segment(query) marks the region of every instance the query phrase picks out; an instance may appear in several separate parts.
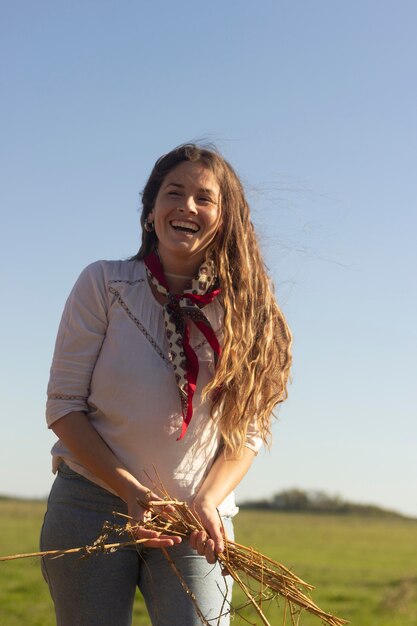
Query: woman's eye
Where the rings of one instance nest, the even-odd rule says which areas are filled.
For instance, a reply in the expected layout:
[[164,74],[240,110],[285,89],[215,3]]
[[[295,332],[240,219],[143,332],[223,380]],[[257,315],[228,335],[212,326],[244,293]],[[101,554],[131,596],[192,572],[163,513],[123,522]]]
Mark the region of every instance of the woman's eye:
[[169,193],[168,191],[168,195],[178,197],[180,195],[179,192],[174,191],[170,191]]

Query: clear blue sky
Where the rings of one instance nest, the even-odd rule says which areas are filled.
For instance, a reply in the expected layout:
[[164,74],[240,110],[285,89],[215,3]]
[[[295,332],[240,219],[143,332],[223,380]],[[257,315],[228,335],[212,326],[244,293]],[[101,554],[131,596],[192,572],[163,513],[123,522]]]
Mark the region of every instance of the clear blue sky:
[[65,299],[80,270],[92,260],[126,258],[139,248],[139,193],[157,156],[191,138],[213,140],[243,177],[277,293],[295,336],[293,378],[289,400],[275,425],[273,451],[261,454],[238,492],[241,498],[266,496],[287,487],[322,489],[359,502],[373,502],[417,516],[416,308],[415,275],[416,264],[417,4],[412,0],[398,2],[317,0],[209,1],[72,0],[0,1],[1,118],[1,267],[2,299],[0,327],[2,420],[1,427],[0,493],[45,496],[51,484],[49,449],[55,440],[44,424],[45,390],[56,331]]

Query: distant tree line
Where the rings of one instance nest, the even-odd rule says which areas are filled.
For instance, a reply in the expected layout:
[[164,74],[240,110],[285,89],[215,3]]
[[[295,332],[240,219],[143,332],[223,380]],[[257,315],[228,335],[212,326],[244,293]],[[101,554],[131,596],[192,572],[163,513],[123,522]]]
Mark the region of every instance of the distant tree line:
[[348,502],[337,496],[332,496],[322,491],[306,491],[295,488],[282,491],[267,499],[248,501],[239,504],[240,508],[265,510],[320,513],[347,514],[358,514],[370,516],[400,516],[400,514],[382,508],[375,505],[367,504],[360,504]]

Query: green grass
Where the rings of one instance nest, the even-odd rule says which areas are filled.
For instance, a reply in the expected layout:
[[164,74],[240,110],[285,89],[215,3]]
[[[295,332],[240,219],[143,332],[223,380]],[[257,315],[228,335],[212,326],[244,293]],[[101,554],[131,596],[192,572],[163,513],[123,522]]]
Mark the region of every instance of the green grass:
[[[394,518],[375,518],[249,511],[245,510],[236,518],[237,541],[251,546],[291,568],[298,576],[318,587],[313,593],[313,600],[322,608],[347,619],[357,626],[417,626],[417,522]],[[55,622],[51,602],[36,559],[0,563],[0,625],[5,626],[53,626]],[[0,555],[36,551],[45,506],[43,502],[0,500]],[[142,600],[138,595],[134,615],[134,626],[150,626]],[[273,626],[282,626],[282,611],[274,604],[264,608]],[[300,626],[321,626],[318,619],[303,613]],[[255,614],[245,609],[242,614],[255,625],[262,623]],[[243,602],[243,596],[237,589],[233,600],[236,606]],[[245,624],[243,620],[236,618],[234,624]]]
[[[323,609],[345,618],[358,626],[417,626],[417,522],[394,518],[374,518],[347,516],[316,515],[245,511],[237,525],[242,542],[253,547],[284,564],[305,580],[317,587],[312,594],[314,601]],[[320,623],[318,619],[303,613],[302,625],[308,626]],[[276,621],[271,618],[272,625],[281,623]]]

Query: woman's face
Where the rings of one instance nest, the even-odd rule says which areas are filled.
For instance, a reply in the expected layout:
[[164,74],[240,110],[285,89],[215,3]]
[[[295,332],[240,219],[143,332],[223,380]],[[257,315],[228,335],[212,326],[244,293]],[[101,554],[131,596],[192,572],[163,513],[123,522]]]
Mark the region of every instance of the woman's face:
[[189,162],[185,161],[169,172],[162,183],[153,208],[148,217],[149,222],[154,222],[155,230],[158,240],[158,249],[165,271],[179,273],[195,273],[203,260],[207,246],[213,241],[220,223],[220,207],[221,203],[220,188],[216,178],[212,171],[199,162]]

